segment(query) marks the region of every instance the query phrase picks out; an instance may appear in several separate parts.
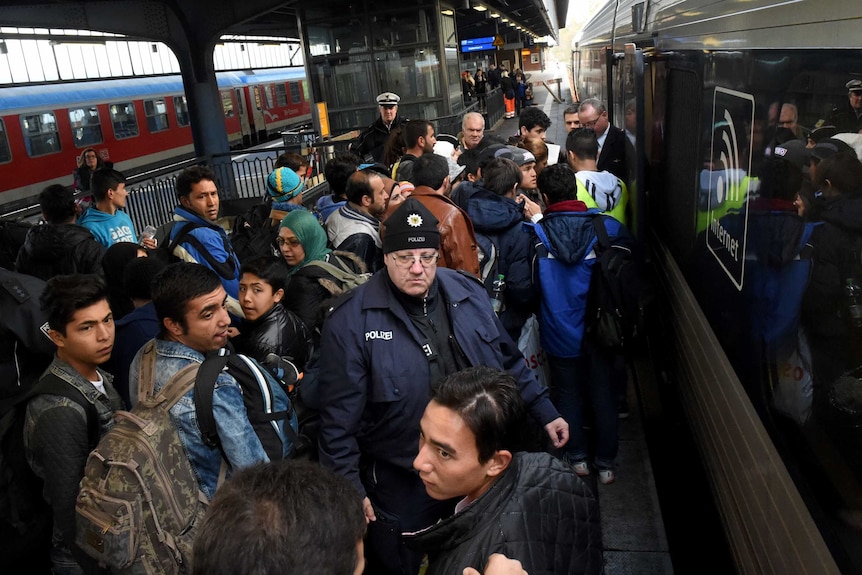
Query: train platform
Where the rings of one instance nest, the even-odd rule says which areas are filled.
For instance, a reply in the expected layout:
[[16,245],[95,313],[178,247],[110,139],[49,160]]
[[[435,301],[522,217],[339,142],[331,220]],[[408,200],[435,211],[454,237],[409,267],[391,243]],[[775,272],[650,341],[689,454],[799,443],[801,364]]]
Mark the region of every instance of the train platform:
[[[638,407],[643,404],[641,400],[642,390],[652,386],[652,366],[646,360],[633,362],[630,372],[628,391],[629,417],[619,420],[619,451],[616,470],[616,481],[609,485],[600,485],[594,473],[586,478],[598,493],[602,518],[605,571],[606,575],[668,575],[674,572],[648,446],[643,413]],[[565,69],[561,67],[529,74],[528,79],[533,83],[534,105],[540,107],[552,121],[546,140],[564,146],[566,137],[563,111],[572,101]],[[518,117],[499,121],[486,132],[508,138],[518,131]],[[541,82],[561,79],[560,89],[561,101],[557,101]],[[548,81],[548,86],[556,93],[556,84]]]

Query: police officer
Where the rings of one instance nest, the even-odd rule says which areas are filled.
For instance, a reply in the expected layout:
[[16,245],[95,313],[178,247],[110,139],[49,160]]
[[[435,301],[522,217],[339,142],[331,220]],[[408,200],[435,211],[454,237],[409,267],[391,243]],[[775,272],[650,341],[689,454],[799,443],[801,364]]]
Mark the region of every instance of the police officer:
[[386,143],[392,130],[407,121],[398,115],[398,105],[401,99],[397,94],[390,92],[383,92],[376,99],[380,115],[378,119],[362,132],[356,142],[351,146],[351,150],[358,154],[363,161],[376,163],[382,162]]
[[419,423],[433,388],[444,377],[467,367],[483,365],[505,370],[517,380],[519,391],[535,420],[541,423],[557,448],[568,440],[568,424],[562,419],[526,365],[519,351],[493,312],[483,285],[470,276],[438,266],[440,237],[435,216],[417,200],[409,197],[383,224],[384,266],[366,283],[354,289],[334,309],[324,325],[321,342],[321,403],[320,462],[350,479],[363,498],[363,507],[369,523],[366,553],[369,573],[416,575],[423,554],[409,550],[400,542],[400,533],[421,529],[452,513],[454,501],[433,501],[411,466],[419,445]]

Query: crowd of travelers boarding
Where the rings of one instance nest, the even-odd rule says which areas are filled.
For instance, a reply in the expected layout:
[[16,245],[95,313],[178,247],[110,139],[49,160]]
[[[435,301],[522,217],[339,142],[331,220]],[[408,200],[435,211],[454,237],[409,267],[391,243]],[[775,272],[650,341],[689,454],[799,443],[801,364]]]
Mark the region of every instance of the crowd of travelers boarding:
[[601,573],[602,541],[595,482],[612,484],[626,379],[619,326],[594,325],[597,270],[608,254],[632,254],[635,244],[626,229],[627,187],[614,170],[624,165],[625,134],[608,123],[603,103],[592,99],[566,111],[567,138],[564,148],[544,141],[551,119],[535,106],[520,109],[518,132],[506,142],[486,133],[482,114],[467,113],[459,135],[437,137],[432,122],[398,116],[399,95],[387,91],[377,96],[380,118],[359,136],[351,152],[331,159],[324,168],[330,192],[311,209],[302,202],[306,164],[301,156],[285,153],[267,178],[267,197],[225,231],[215,174],[204,166],[187,167],[176,179],[174,218],[157,229],[135,230],[127,213],[124,175],[104,166],[86,174],[93,205],[79,215],[72,188],[49,186],[39,196],[44,222],[30,230],[10,269],[0,268],[3,472],[2,555],[28,572],[81,573],[418,573]]

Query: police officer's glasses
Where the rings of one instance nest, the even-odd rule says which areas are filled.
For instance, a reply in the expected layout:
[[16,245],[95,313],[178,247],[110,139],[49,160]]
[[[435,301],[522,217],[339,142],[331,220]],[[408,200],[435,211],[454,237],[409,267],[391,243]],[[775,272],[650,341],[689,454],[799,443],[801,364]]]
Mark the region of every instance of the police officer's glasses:
[[435,265],[439,258],[439,254],[435,252],[434,254],[425,254],[417,256],[410,254],[392,254],[392,257],[395,262],[397,267],[402,268],[410,268],[413,266],[417,259],[423,268],[429,268]]

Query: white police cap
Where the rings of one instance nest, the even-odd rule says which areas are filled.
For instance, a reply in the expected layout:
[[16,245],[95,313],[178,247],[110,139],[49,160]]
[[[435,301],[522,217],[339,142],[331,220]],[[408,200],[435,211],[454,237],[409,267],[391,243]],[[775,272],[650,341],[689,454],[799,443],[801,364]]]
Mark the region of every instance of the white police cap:
[[396,105],[400,102],[400,98],[397,94],[390,92],[384,92],[377,96],[376,100],[378,105]]

